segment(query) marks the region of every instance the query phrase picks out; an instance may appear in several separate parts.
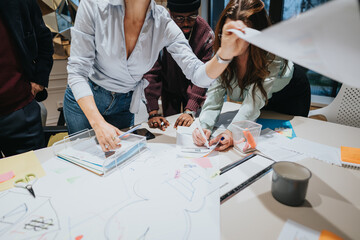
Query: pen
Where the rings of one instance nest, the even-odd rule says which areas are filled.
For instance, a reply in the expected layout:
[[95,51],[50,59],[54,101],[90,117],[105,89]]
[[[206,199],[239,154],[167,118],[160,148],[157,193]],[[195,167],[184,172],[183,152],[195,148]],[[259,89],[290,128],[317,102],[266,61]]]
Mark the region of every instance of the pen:
[[240,160],[230,164],[220,169],[220,174],[222,174],[241,164],[246,161],[255,156],[255,154],[249,154]]
[[196,121],[196,126],[199,130],[202,136],[205,140],[206,142],[205,141],[205,146],[208,148],[210,148],[208,141],[205,134],[200,125],[200,122],[198,121]]
[[138,129],[141,125],[139,125],[137,126],[133,128],[132,128],[119,136],[119,138],[121,138],[128,134],[133,132]]
[[181,152],[198,153],[207,153],[211,150],[209,149],[194,148],[188,147],[190,148],[183,148],[182,147]]

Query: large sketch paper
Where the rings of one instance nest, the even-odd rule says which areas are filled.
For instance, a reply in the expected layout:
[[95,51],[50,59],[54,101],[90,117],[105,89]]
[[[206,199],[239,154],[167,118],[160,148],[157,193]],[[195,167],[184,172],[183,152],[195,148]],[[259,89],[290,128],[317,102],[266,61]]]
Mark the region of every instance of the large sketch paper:
[[[151,239],[220,239],[220,205],[217,179],[208,177],[218,170],[218,157],[208,157],[214,167],[206,169],[196,166],[188,168],[191,163],[191,159],[179,157],[175,145],[161,144],[148,144],[150,149],[142,154],[133,162],[105,177],[100,177],[88,171],[84,171],[71,163],[54,158],[42,164],[48,175],[38,180],[34,187],[38,198],[33,198],[29,194],[25,194],[18,189],[13,189],[0,193],[0,239]],[[24,230],[25,224],[29,228]],[[1,220],[6,218],[6,222]]]
[[[237,35],[250,43],[274,54],[294,62],[309,69],[313,70],[335,80],[349,85],[355,87],[360,87],[360,80],[358,79],[360,74],[360,17],[359,4],[358,0],[334,0],[301,14],[297,17],[282,22],[264,30],[259,34],[254,34],[244,37],[243,33],[237,31]],[[235,32],[236,30],[230,30]]]
[[0,160],[0,166],[1,172],[6,172],[13,171],[16,176],[7,181],[0,184],[0,191],[6,190],[14,187],[13,183],[18,179],[22,178],[26,175],[30,173],[34,174],[39,178],[45,175],[45,173],[41,165],[34,152],[30,150],[30,152],[25,153],[6,158]]

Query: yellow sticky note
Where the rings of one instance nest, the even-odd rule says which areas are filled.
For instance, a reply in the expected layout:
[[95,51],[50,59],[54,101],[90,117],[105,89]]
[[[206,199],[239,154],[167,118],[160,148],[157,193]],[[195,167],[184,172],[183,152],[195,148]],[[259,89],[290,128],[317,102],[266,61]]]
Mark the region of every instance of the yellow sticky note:
[[344,239],[331,232],[326,230],[323,230],[320,235],[319,240],[342,240]]
[[351,163],[360,164],[360,148],[356,148],[348,147],[341,146],[341,159],[343,162],[347,162]]
[[18,179],[22,178],[26,175],[30,173],[35,174],[37,178],[45,176],[45,172],[40,163],[34,152],[30,150],[30,152],[25,153],[6,158],[0,159],[0,169],[5,172],[13,171],[15,177],[7,181],[0,184],[0,192],[14,187],[14,182]]

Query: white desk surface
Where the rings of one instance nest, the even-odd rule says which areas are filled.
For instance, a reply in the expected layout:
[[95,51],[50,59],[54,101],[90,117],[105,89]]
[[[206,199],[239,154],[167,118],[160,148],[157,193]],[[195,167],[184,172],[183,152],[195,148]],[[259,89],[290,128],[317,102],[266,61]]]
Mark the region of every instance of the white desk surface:
[[[311,170],[313,175],[310,180],[305,205],[298,207],[289,207],[278,202],[271,196],[271,172],[221,205],[221,239],[227,240],[236,239],[277,239],[286,221],[290,219],[318,231],[328,230],[346,239],[360,239],[360,170],[352,170],[327,164],[314,159],[307,159],[299,162]],[[273,118],[290,120],[297,136],[305,139],[335,147],[346,146],[360,148],[360,128],[350,127],[302,117],[294,117],[265,111],[260,117],[267,118]],[[148,129],[157,136],[152,142],[176,143],[176,131],[172,128],[177,116],[167,117],[171,125],[165,132],[155,129]],[[235,149],[221,154],[221,164],[225,165],[242,157]],[[54,156],[50,148],[35,151],[41,163]],[[226,102],[222,112],[233,111],[238,108],[238,104]],[[147,128],[147,122],[142,125]]]

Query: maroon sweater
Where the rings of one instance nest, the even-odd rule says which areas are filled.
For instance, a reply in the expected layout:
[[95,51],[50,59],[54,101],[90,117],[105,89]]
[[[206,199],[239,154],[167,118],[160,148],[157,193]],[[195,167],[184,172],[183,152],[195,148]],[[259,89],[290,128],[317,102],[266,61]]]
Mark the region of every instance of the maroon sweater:
[[[186,107],[184,104],[184,109],[189,109],[193,111],[197,111],[201,104],[204,102],[207,89],[198,87],[192,84],[185,76],[180,68],[172,57],[170,53],[164,48],[162,53],[152,69],[143,76],[149,81],[149,85],[145,90],[145,94],[147,101],[147,108],[148,112],[159,109],[158,100],[162,93],[176,97],[180,97],[187,100]],[[204,62],[206,62],[210,60],[213,54],[212,50],[214,34],[212,30],[205,20],[199,16],[195,23],[189,43],[193,51],[198,58]]]
[[24,107],[32,101],[34,97],[31,92],[31,85],[23,73],[20,61],[19,61],[15,47],[15,44],[12,40],[8,31],[0,16],[0,85],[0,116],[4,116]]

